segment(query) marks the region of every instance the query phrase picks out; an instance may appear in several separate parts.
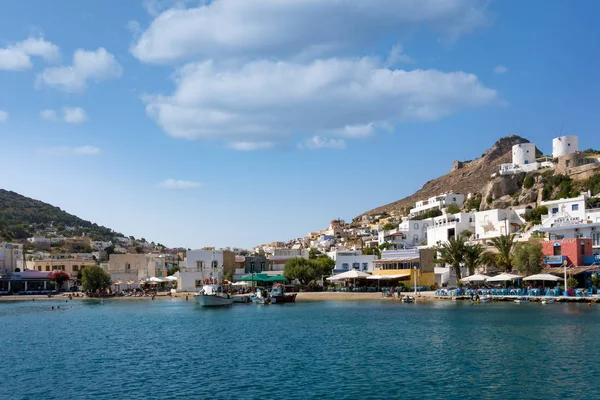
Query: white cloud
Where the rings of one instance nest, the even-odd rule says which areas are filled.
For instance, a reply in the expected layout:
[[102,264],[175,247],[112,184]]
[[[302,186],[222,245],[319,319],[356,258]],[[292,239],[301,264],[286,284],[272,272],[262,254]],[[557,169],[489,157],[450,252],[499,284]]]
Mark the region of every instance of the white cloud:
[[239,151],[250,151],[271,149],[278,146],[278,142],[268,141],[259,141],[255,142],[249,141],[233,141],[229,143],[228,142],[227,147]]
[[88,145],[84,145],[86,146],[74,147],[67,146],[53,147],[40,149],[41,152],[47,155],[59,156],[76,155],[87,156],[92,155],[96,155],[100,153],[100,149],[96,147]]
[[202,183],[198,182],[182,180],[178,180],[170,178],[158,184],[159,187],[167,189],[193,189],[201,187]]
[[302,146],[311,149],[323,149],[327,148],[338,149],[345,149],[345,144],[344,140],[340,139],[328,139],[317,135],[305,140]]
[[427,121],[439,119],[462,110],[490,104],[496,100],[496,92],[480,83],[477,76],[462,72],[443,72],[436,70],[406,70],[383,68],[375,58],[318,60],[308,64],[268,61],[249,62],[241,67],[219,68],[212,62],[191,63],[180,69],[175,76],[176,89],[171,96],[148,96],[144,98],[148,114],[172,137],[188,139],[217,139],[227,142],[229,147],[240,150],[274,147],[289,141],[295,136],[320,134],[330,137],[364,138],[374,135],[376,128],[383,127],[387,129],[405,121]]
[[395,66],[399,63],[403,63],[410,64],[414,63],[414,60],[407,55],[403,53],[403,49],[402,45],[398,44],[393,46],[389,54],[385,64],[386,67],[391,67]]
[[84,109],[77,107],[63,107],[60,115],[54,110],[44,110],[40,112],[40,117],[45,120],[53,122],[64,122],[74,124],[78,124],[86,122],[89,119]]
[[114,56],[103,48],[100,48],[95,51],[88,51],[81,49],[76,50],[73,56],[73,65],[65,67],[46,68],[37,78],[37,86],[46,85],[67,92],[82,92],[86,90],[87,86],[87,81],[92,80],[96,82],[114,78],[119,78],[122,74],[123,70],[120,64],[116,60]]
[[499,65],[494,68],[494,73],[499,74],[503,74],[509,71],[508,70],[506,67],[502,65]]
[[8,112],[1,110],[0,111],[0,123],[3,122],[7,121],[9,119],[9,115]]
[[201,59],[256,58],[284,58],[288,56],[311,56],[327,57],[354,54],[356,49],[370,52],[381,40],[392,38],[398,39],[424,23],[447,38],[454,39],[487,23],[488,0],[364,0],[342,1],[320,0],[288,0],[284,1],[262,0],[224,0],[208,2],[196,8],[183,8],[186,2],[175,2],[178,6],[163,11],[165,6],[173,1],[147,1],[151,15],[158,15],[131,48],[132,54],[142,61],[153,63],[168,63],[179,60]]
[[32,67],[31,56],[41,57],[46,61],[52,61],[57,60],[60,56],[60,52],[57,46],[41,37],[30,37],[22,41],[12,44],[4,48],[0,48],[0,70],[11,70],[15,71],[28,69]]
[[63,109],[64,117],[64,121],[68,123],[75,124],[79,124],[87,121],[88,118],[86,112],[82,108],[76,107],[65,107]]

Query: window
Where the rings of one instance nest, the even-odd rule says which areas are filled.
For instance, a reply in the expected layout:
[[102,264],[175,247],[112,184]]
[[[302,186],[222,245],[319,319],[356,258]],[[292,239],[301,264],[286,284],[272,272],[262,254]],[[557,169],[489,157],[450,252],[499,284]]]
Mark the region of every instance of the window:
[[596,247],[599,246],[600,246],[600,232],[596,232],[592,234],[592,246]]
[[213,260],[211,264],[212,268],[217,268],[218,266],[218,262],[217,260]]
[[48,271],[46,272],[50,271],[50,266],[47,265],[45,268],[45,271]]
[[559,208],[557,207],[553,207],[552,210],[552,214],[557,214],[559,210]]
[[349,268],[349,264],[347,263],[343,263],[342,265],[342,269],[344,270],[348,270]]
[[417,223],[414,224],[414,229],[419,229],[419,224]]
[[571,208],[572,208],[572,211],[578,211],[579,207],[579,205],[577,204],[573,204]]
[[368,268],[368,263],[362,263],[363,270],[366,271]]
[[129,271],[131,269],[131,265],[128,263],[126,263],[125,266],[125,270]]
[[353,269],[359,269],[360,267],[360,263],[356,262],[357,263],[353,263]]
[[558,256],[562,255],[562,253],[561,246],[559,245],[555,245],[554,248],[553,255]]
[[196,264],[198,269],[203,268],[203,261],[201,260],[197,261],[196,260]]
[[79,267],[78,265],[74,265],[72,269],[75,273],[76,272],[79,271]]
[[42,267],[40,266],[38,266],[38,271],[42,271]]

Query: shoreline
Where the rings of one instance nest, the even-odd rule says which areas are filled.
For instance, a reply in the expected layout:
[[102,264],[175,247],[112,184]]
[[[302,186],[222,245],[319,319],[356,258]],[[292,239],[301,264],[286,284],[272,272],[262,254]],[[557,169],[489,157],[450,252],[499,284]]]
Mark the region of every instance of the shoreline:
[[[381,292],[297,292],[296,302],[344,301],[356,301],[360,302],[365,301],[400,301],[400,297],[384,297]],[[135,300],[146,301],[153,301],[152,297],[121,296],[115,297],[72,297],[70,300],[67,293],[50,297],[46,295],[20,295],[0,296],[0,302],[68,301],[79,301],[83,300],[88,301],[130,301]],[[402,292],[403,297],[407,295],[413,297],[415,302],[448,301],[470,301],[470,296],[437,296],[434,291],[421,292],[416,295],[412,292]],[[552,299],[556,302],[565,303],[569,302],[580,303],[600,303],[600,297],[596,296],[592,297],[569,297],[559,296],[555,297],[539,296],[525,296],[529,298],[531,302],[540,302],[546,299]],[[155,296],[154,301],[174,300],[185,301],[186,296],[188,296],[188,301],[194,301],[193,296],[197,293],[193,292],[182,292],[176,293],[170,296],[164,292]],[[491,302],[511,302],[524,296],[495,296],[494,296]],[[248,296],[246,295],[235,295],[238,296]]]

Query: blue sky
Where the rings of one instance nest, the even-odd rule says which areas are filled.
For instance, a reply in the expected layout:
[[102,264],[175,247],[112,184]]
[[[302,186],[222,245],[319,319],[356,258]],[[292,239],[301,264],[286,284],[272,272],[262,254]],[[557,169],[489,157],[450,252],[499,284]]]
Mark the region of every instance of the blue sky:
[[0,186],[60,207],[69,212],[124,233],[174,246],[251,246],[264,242],[304,236],[308,231],[325,228],[332,218],[350,219],[364,211],[400,199],[421,187],[424,182],[448,172],[452,161],[476,158],[499,138],[515,132],[535,142],[544,152],[551,152],[551,138],[558,133],[579,135],[581,148],[600,147],[597,137],[599,93],[596,15],[600,12],[600,2],[581,0],[575,8],[569,1],[387,0],[357,0],[352,2],[317,0],[120,1],[86,2],[74,0],[3,0],[0,16],[0,144],[3,168]]

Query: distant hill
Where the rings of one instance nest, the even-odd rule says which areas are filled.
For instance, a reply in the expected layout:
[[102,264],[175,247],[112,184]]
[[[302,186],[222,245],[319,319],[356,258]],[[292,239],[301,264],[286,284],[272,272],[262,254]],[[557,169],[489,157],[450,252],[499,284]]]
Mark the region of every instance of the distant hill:
[[26,197],[14,192],[0,189],[0,236],[5,240],[24,239],[48,228],[52,227],[56,233],[66,236],[78,236],[84,234],[89,236],[94,240],[103,240],[107,241],[123,235],[103,226],[82,219],[44,202]]

